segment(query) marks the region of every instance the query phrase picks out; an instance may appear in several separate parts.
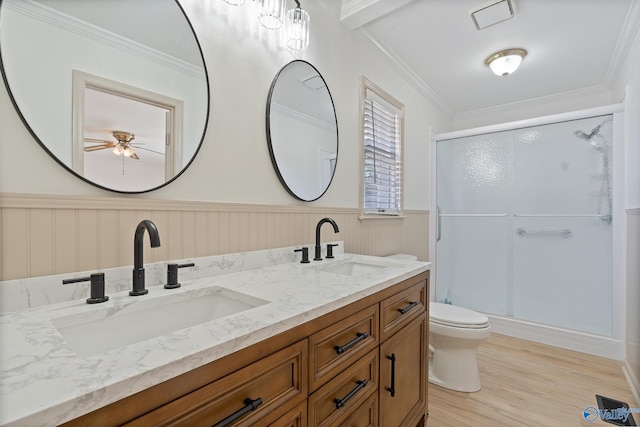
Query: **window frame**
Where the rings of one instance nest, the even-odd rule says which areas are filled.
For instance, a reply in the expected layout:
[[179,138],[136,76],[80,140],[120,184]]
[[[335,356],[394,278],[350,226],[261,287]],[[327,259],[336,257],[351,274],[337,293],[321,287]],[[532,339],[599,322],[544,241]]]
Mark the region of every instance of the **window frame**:
[[[360,100],[360,206],[361,213],[360,219],[386,219],[404,218],[403,210],[404,206],[404,105],[394,97],[384,90],[370,81],[367,77],[362,76]],[[388,105],[388,112],[395,112],[398,120],[396,128],[398,129],[399,136],[396,147],[399,152],[399,158],[396,158],[397,177],[398,177],[395,189],[398,209],[391,211],[379,211],[365,206],[365,167],[366,158],[365,151],[365,126],[366,122],[365,113],[366,112],[365,103],[369,98],[368,91]]]

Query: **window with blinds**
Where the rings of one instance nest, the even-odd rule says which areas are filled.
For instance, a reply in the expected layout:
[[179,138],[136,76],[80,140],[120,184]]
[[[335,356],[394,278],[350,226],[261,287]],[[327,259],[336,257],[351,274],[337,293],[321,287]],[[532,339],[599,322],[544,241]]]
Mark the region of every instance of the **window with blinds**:
[[364,160],[363,177],[363,214],[368,215],[378,214],[383,215],[396,215],[401,213],[402,189],[402,133],[403,105],[364,79],[363,123]]

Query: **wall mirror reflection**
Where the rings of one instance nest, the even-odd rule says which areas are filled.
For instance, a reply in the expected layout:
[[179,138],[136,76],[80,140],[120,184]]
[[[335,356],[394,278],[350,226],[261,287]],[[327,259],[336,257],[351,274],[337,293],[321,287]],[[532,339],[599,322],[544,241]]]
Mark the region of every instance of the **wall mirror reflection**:
[[299,200],[308,201],[317,200],[326,192],[333,178],[338,157],[338,132],[336,115],[332,98],[325,81],[317,69],[306,61],[296,60],[284,66],[277,74],[271,86],[267,103],[267,136],[271,160],[281,182],[290,194]]
[[209,89],[206,69],[199,45],[190,23],[176,0],[88,0],[80,2],[72,0],[0,0],[0,65],[11,98],[22,119],[37,141],[63,166],[84,180],[102,188],[125,193],[139,193],[159,188],[179,176],[196,156],[205,133],[209,110]]

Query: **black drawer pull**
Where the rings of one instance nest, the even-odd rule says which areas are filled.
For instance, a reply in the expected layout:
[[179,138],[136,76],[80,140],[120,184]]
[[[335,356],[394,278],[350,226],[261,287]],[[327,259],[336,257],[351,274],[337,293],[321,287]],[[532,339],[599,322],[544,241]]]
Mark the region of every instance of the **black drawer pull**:
[[391,397],[395,397],[395,366],[396,358],[394,353],[392,353],[391,356],[386,356],[387,360],[391,360],[391,387],[386,387],[385,389],[389,392],[390,392]]
[[366,339],[369,335],[367,332],[361,333],[357,333],[357,337],[346,344],[342,346],[334,346],[334,349],[338,355],[339,355],[350,349],[350,348],[354,346],[358,343]]
[[215,427],[224,427],[228,426],[246,414],[253,411],[259,407],[263,402],[261,398],[253,400],[251,398],[247,398],[242,402],[246,405],[244,407],[217,423],[212,426]]
[[410,302],[410,303],[407,307],[398,309],[398,312],[400,312],[400,314],[405,314],[419,304],[417,303],[419,302]]
[[343,399],[335,398],[334,397],[334,402],[336,405],[336,409],[340,409],[341,408],[359,391],[365,387],[368,382],[368,380],[364,379],[366,380],[360,380],[356,381],[357,385],[354,389],[349,392]]

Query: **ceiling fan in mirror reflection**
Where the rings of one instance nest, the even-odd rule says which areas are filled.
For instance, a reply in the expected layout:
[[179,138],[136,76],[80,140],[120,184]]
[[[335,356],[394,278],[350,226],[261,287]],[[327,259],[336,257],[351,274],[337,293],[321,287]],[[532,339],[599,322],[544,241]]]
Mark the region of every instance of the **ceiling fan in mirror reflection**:
[[134,134],[130,132],[120,131],[112,131],[113,136],[116,140],[116,142],[107,140],[91,138],[84,138],[84,142],[92,144],[100,144],[98,145],[91,145],[83,147],[85,152],[89,152],[107,149],[112,149],[113,154],[120,156],[129,157],[136,160],[140,159],[134,149],[146,150],[158,154],[163,155],[166,153],[163,153],[141,147],[139,146],[145,143],[131,143],[135,138]]

